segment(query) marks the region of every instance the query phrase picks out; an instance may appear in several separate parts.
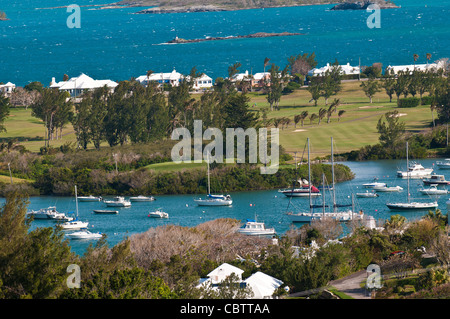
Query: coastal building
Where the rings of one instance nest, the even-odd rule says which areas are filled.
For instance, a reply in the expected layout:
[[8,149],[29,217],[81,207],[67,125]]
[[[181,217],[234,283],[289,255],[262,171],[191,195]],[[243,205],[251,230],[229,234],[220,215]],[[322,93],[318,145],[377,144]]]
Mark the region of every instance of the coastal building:
[[411,74],[414,70],[419,71],[430,71],[434,72],[445,67],[445,62],[443,61],[439,61],[435,63],[423,64],[400,65],[394,66],[389,65],[385,70],[386,75],[390,72],[394,75],[396,75],[400,72],[408,72]]
[[219,286],[225,279],[233,274],[237,276],[239,282],[241,287],[251,287],[253,294],[253,299],[273,298],[272,297],[274,293],[283,283],[282,281],[259,271],[253,274],[245,280],[242,280],[242,274],[244,271],[237,267],[231,265],[227,263],[224,263],[209,273],[206,278],[201,278],[196,288],[205,288],[209,287],[212,289],[217,290]]
[[11,83],[12,82],[8,82],[5,84],[0,84],[0,94],[1,94],[7,97],[11,96],[11,95],[15,88],[16,87],[15,84]]
[[[196,91],[209,89],[213,87],[213,79],[209,76],[203,73],[199,78],[197,78],[194,80],[193,89],[196,90]],[[189,76],[187,76],[186,79],[189,79]]]
[[270,85],[270,72],[260,72],[253,74],[249,73],[247,69],[244,73],[239,73],[234,75],[230,80],[231,82],[235,83],[243,81],[247,81],[250,82],[252,87],[263,87],[266,85]]
[[[331,72],[334,65],[331,65],[328,63],[324,66],[320,68],[314,68],[308,72],[309,77],[310,76],[324,76],[327,71]],[[356,75],[360,74],[360,70],[359,66],[352,66],[348,63],[344,65],[339,65],[341,68],[341,74],[344,75]]]
[[69,80],[65,81],[56,82],[54,76],[50,84],[50,88],[57,88],[62,91],[67,91],[72,97],[76,97],[81,95],[84,91],[91,90],[102,87],[106,86],[112,91],[119,84],[111,80],[95,80],[83,73],[80,76],[71,78]]
[[183,77],[182,74],[173,69],[173,71],[169,73],[153,73],[149,76],[145,75],[141,75],[135,79],[140,82],[142,85],[146,86],[151,82],[155,82],[159,84],[159,86],[161,86],[165,84],[168,84],[172,86],[178,86],[182,80]]

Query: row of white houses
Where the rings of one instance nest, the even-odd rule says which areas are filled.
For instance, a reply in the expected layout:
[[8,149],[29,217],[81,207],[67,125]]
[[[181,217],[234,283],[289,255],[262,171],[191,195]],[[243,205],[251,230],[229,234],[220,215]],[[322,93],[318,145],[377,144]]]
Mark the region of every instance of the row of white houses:
[[[111,80],[96,80],[83,73],[80,76],[71,78],[66,81],[56,82],[53,76],[50,87],[69,92],[72,97],[79,97],[84,91],[106,86],[112,90],[119,84]],[[145,86],[152,82],[156,83],[160,86],[166,85],[177,86],[184,80],[189,80],[189,76],[185,76],[173,69],[174,71],[165,73],[164,72],[138,76],[136,80]],[[435,71],[446,67],[446,61],[443,59],[437,62],[424,64],[388,66],[384,72],[391,72],[395,75],[401,71],[406,72],[413,72],[414,70],[427,71]],[[251,82],[252,87],[262,87],[270,82],[270,72],[262,72],[251,74],[247,71],[243,73],[239,73],[233,76],[230,80],[233,82],[247,81]],[[200,77],[196,78],[193,84],[193,90],[198,91],[209,89],[213,87],[213,79],[209,76],[203,73]],[[342,75],[359,75],[362,69],[358,66],[352,66],[348,63],[340,66]],[[314,68],[308,72],[308,76],[323,76],[326,72],[331,70],[334,66],[328,63],[324,66],[319,68]],[[15,88],[15,84],[9,82],[5,84],[0,84],[0,94],[7,96],[11,95]]]

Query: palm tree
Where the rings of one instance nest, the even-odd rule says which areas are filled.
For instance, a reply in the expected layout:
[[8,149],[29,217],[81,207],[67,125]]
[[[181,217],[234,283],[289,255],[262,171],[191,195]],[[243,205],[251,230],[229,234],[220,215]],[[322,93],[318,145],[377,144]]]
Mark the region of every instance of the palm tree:
[[327,123],[330,123],[330,120],[333,113],[335,107],[332,105],[331,104],[327,111],[326,116],[327,114]]
[[298,114],[294,116],[294,126],[296,129],[296,126],[301,119],[301,114]]
[[[265,70],[267,66],[269,63],[270,59],[266,57],[264,60],[264,73],[265,75]],[[264,77],[265,79],[265,76]]]
[[320,126],[320,123],[323,118],[327,113],[327,110],[324,108],[320,108],[318,114],[319,121],[318,123]]
[[308,115],[308,111],[303,111],[300,115],[301,117],[300,119],[301,123],[302,128],[304,124],[304,121]]
[[316,119],[317,117],[318,119],[318,115],[314,113],[313,113],[309,116],[310,124],[312,124],[312,121]]
[[415,54],[413,54],[414,64],[414,72],[415,70],[415,64],[417,60],[419,57],[419,55]]
[[336,99],[336,97],[331,104],[330,107],[333,108],[335,113],[337,112],[337,108],[340,104],[340,99]]
[[426,53],[426,57],[427,63],[428,66],[428,61],[430,60],[432,55],[430,53]]
[[148,70],[146,75],[147,77],[147,88],[149,85],[149,80],[150,76],[155,72],[151,70]]
[[340,110],[338,113],[338,123],[341,117],[346,111],[344,110]]

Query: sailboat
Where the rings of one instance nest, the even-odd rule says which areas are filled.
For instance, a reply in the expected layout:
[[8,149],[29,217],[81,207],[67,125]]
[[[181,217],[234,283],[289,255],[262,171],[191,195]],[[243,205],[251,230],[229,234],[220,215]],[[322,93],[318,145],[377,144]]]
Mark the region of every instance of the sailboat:
[[71,230],[78,229],[87,228],[89,223],[87,222],[83,222],[79,220],[78,219],[78,204],[77,191],[77,187],[75,184],[75,192],[76,212],[76,217],[74,220],[63,223],[59,225],[62,229],[67,230]]
[[[318,188],[312,185],[310,185],[309,181],[299,179],[298,178],[297,183],[301,186],[297,188],[292,187],[291,189],[280,190],[278,191],[282,193],[287,197],[298,197],[321,196],[321,194]],[[295,159],[295,163],[296,173],[297,171],[297,156]]]
[[232,204],[232,200],[230,195],[212,195],[210,191],[210,162],[209,155],[208,153],[207,161],[207,165],[208,187],[208,193],[206,198],[202,198],[194,199],[195,202],[200,206],[228,206]]
[[[407,177],[407,202],[399,202],[389,203],[391,202],[386,203],[386,205],[389,209],[394,210],[423,210],[435,208],[439,207],[437,201],[431,202],[411,202],[410,193],[410,175],[408,172]],[[409,167],[408,146],[408,142],[406,142],[406,151],[407,167]]]
[[[350,206],[348,205],[340,205],[336,203],[335,186],[334,161],[333,141],[333,137],[331,137],[331,149],[332,171],[333,212],[325,213],[325,201],[323,200],[323,213],[315,213],[311,211],[313,207],[310,196],[310,213],[297,213],[299,214],[288,213],[288,218],[289,216],[292,222],[308,222],[315,219],[332,218],[341,222],[344,222],[356,219],[362,219],[364,216],[363,212],[355,213],[354,210],[354,205],[353,194],[352,199],[351,209],[346,211],[337,211],[336,208],[341,207]],[[308,137],[308,168],[309,180],[310,178],[309,141]]]

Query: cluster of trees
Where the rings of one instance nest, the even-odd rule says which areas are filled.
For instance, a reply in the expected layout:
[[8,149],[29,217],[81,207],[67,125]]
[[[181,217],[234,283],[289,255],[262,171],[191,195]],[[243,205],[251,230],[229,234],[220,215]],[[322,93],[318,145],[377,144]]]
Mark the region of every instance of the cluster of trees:
[[[446,268],[450,265],[446,232],[447,217],[438,211],[429,214],[422,219],[408,223],[403,216],[395,215],[383,224],[383,230],[369,230],[356,221],[349,225],[351,233],[341,238],[342,227],[337,221],[325,219],[288,231],[275,246],[269,239],[249,237],[236,233],[239,222],[231,219],[219,219],[190,228],[175,226],[162,226],[140,234],[136,234],[109,248],[104,238],[89,247],[83,256],[74,255],[60,228],[40,227],[30,231],[30,220],[26,219],[27,201],[17,193],[12,193],[0,209],[0,298],[81,298],[85,299],[138,298],[168,299],[173,298],[224,298],[240,291],[230,291],[232,280],[223,293],[216,294],[194,288],[199,278],[204,277],[221,263],[228,262],[244,270],[243,279],[258,270],[280,279],[294,292],[323,287],[331,280],[337,279],[362,269],[373,263],[380,264],[383,272],[396,274],[399,270],[420,268],[421,252],[417,248],[425,248],[427,252],[436,256],[435,265]],[[79,265],[81,272],[80,288],[69,288],[67,267],[72,264]],[[427,274],[416,280],[418,291],[443,282],[432,274]],[[390,252],[402,250],[409,256],[407,260],[389,258]],[[379,290],[380,297],[390,292],[387,285],[385,290]],[[236,253],[244,257],[245,261],[235,260]],[[300,248],[297,254],[294,245]],[[339,243],[328,242],[339,239]]]
[[327,70],[324,75],[320,76],[316,76],[311,78],[310,83],[307,89],[311,96],[315,106],[317,106],[317,102],[321,96],[325,99],[325,105],[328,105],[328,99],[332,96],[336,94],[342,90],[341,83],[342,76],[341,72],[341,68],[337,61],[332,65],[331,69]]

